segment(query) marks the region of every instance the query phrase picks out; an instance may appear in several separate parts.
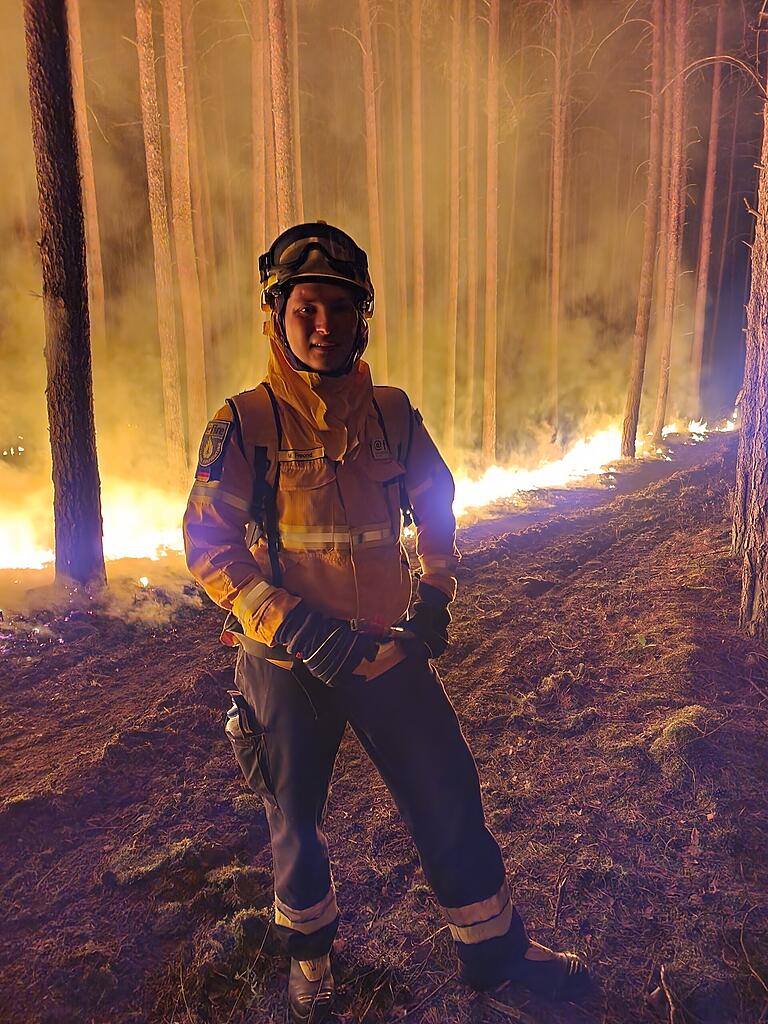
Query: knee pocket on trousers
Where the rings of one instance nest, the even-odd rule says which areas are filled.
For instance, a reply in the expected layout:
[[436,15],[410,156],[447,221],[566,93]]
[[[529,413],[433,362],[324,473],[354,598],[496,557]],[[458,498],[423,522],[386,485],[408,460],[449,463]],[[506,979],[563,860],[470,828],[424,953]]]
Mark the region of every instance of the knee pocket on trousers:
[[276,806],[273,783],[270,771],[265,729],[258,721],[252,708],[239,691],[229,691],[233,705],[228,709],[225,730],[236,759],[246,782],[251,790]]

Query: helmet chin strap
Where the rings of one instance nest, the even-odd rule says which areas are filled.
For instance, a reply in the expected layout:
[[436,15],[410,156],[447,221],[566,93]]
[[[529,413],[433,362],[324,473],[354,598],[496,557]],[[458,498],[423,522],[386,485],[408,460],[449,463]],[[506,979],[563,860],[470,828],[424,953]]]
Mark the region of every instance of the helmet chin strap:
[[342,366],[335,370],[329,371],[320,371],[308,365],[298,358],[290,347],[285,330],[285,313],[286,303],[285,298],[273,314],[273,319],[277,336],[283,347],[287,359],[292,368],[301,372],[315,373],[322,377],[336,378],[348,374],[358,362],[367,346],[368,338],[368,324],[361,312],[358,310],[358,323],[355,340],[349,355]]

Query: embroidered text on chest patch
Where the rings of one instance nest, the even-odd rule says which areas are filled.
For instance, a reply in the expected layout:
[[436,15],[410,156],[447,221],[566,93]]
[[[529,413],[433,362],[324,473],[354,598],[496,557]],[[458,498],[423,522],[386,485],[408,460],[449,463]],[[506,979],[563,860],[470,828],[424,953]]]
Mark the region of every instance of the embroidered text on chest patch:
[[319,446],[309,449],[303,449],[281,450],[277,453],[279,462],[284,463],[303,462],[323,458],[325,454],[324,446]]
[[383,438],[375,438],[370,442],[371,446],[372,455],[375,460],[391,460],[391,455],[387,441]]

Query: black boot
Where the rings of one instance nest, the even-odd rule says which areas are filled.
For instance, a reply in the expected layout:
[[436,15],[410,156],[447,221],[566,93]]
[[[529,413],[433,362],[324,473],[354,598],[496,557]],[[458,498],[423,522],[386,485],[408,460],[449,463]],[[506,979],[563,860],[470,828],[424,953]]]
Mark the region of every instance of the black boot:
[[331,1019],[331,1013],[335,992],[335,986],[330,964],[330,957],[327,955],[318,959],[303,961],[292,959],[288,987],[288,1024],[324,1024]]
[[536,995],[567,1001],[585,995],[591,987],[591,981],[587,965],[577,954],[570,952],[553,952],[552,957],[544,960],[534,960],[521,957],[509,968],[507,984],[515,984],[524,986]]

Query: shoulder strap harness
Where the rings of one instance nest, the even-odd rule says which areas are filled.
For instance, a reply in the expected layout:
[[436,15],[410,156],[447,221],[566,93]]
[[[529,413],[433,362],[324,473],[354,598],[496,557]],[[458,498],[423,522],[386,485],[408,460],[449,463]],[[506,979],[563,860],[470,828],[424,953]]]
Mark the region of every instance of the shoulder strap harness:
[[[247,539],[249,547],[257,537],[263,536],[267,543],[273,585],[282,587],[282,574],[278,555],[280,543],[276,496],[279,485],[280,465],[278,454],[282,446],[283,433],[278,402],[269,384],[264,380],[259,386],[263,388],[269,399],[273,415],[276,434],[275,466],[274,481],[270,484],[268,477],[269,459],[267,446],[255,446],[254,465],[254,481],[250,512],[252,528]],[[407,492],[404,475],[399,480],[400,506],[405,526],[419,525]],[[406,466],[410,452],[413,432],[413,410],[406,394],[401,392],[407,404],[408,432],[403,444],[398,444],[397,457]],[[235,398],[227,398],[226,403],[232,413],[238,445],[245,455],[241,416]],[[373,403],[386,445],[390,445],[385,419],[379,402],[374,396]]]

